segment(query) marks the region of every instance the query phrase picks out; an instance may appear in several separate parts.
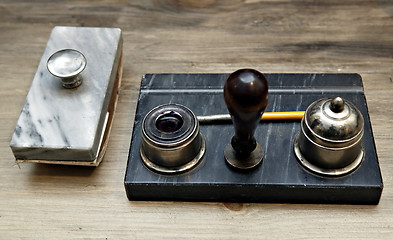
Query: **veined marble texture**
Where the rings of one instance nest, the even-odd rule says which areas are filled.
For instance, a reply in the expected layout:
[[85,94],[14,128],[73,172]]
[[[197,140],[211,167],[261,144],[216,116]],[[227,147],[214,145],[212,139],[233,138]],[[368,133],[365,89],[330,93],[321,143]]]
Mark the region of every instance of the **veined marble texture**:
[[[122,49],[122,41],[121,30],[117,28],[59,27],[55,27],[52,31],[45,50],[40,61],[30,89],[11,140],[10,145],[17,160],[43,160],[66,161],[94,161],[98,156],[102,136],[105,126],[108,107],[116,76]],[[74,49],[79,51],[86,57],[87,65],[81,75],[83,82],[79,87],[72,89],[63,88],[60,79],[52,75],[47,68],[47,60],[54,53],[63,49]]]

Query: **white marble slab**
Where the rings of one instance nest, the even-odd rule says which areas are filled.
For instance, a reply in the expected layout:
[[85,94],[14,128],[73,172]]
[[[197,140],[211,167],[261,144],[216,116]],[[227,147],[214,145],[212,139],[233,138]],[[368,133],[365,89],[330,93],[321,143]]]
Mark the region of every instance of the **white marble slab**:
[[[102,136],[105,129],[105,119],[108,111],[108,107],[118,68],[122,47],[122,41],[121,30],[117,28],[55,27],[52,31],[45,50],[40,61],[24,106],[15,128],[10,145],[17,160],[82,161],[95,161],[98,155]],[[68,48],[74,49],[83,53],[87,61],[87,66],[81,74],[83,81],[82,85],[74,89],[67,89],[62,87],[60,79],[50,74],[46,66],[48,58],[56,51]]]

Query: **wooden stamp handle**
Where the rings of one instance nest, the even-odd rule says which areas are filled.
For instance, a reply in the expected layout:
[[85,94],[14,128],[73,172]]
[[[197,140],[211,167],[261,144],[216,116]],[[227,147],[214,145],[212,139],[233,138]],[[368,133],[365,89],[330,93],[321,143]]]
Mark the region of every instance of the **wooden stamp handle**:
[[254,132],[265,109],[268,103],[268,84],[267,80],[263,74],[253,69],[241,69],[236,71],[229,76],[224,87],[224,98],[235,128],[235,134],[231,141],[231,145],[238,155],[247,155],[255,149],[256,145],[256,141],[254,137]]

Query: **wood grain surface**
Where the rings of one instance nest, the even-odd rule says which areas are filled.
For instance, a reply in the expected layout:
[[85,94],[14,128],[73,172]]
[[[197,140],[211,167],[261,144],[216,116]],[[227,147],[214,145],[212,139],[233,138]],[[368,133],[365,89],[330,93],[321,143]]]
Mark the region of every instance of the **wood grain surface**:
[[[0,239],[244,239],[393,239],[393,70],[393,2],[389,0],[335,0],[331,1],[295,0],[162,0],[136,1],[114,0],[98,1],[0,0],[0,69],[1,77],[0,98]],[[264,72],[307,72],[358,73],[362,76],[385,186],[379,206],[273,204],[158,202],[129,202],[126,197],[123,182],[141,74],[147,73],[200,73],[231,72],[244,67],[255,68]],[[124,44],[124,67],[121,93],[107,152],[102,164],[97,168],[31,164],[16,164],[8,144],[40,58],[52,28],[57,25],[119,27],[123,30]]]

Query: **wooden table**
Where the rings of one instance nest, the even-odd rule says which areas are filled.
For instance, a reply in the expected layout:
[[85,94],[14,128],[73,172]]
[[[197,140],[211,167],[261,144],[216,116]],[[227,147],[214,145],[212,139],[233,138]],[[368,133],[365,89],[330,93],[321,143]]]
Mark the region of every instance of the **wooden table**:
[[[23,1],[1,0],[0,5],[0,70],[1,74],[0,103],[0,239],[56,239],[60,238],[105,239],[306,239],[393,239],[393,136],[393,3],[388,0],[330,1],[290,0],[231,0],[225,1],[203,0],[171,0],[129,1],[121,0],[91,1]],[[362,75],[379,158],[385,185],[380,204],[376,206],[277,204],[159,202],[129,202],[125,195],[123,181],[141,75],[145,73],[201,73],[230,72],[245,67],[250,67],[265,72],[306,72],[357,73]],[[8,144],[40,58],[51,30],[55,25],[121,27],[124,35],[124,72],[120,98],[106,157],[98,168],[29,164],[16,164]]]

